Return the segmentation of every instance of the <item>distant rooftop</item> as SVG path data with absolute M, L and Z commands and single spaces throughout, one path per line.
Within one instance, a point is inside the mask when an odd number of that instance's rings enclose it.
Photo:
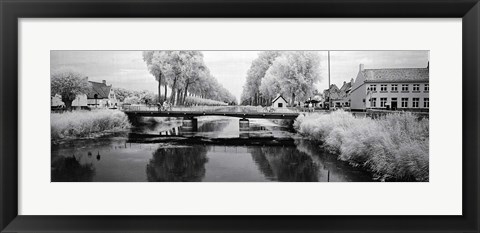
M 91 88 L 87 94 L 87 98 L 89 99 L 93 99 L 95 98 L 95 94 L 97 95 L 97 99 L 108 99 L 109 97 L 110 90 L 112 86 L 111 85 L 107 85 L 105 81 L 101 83 L 97 82 L 89 81 L 91 85 Z
M 365 77 L 366 82 L 416 82 L 414 81 L 421 82 L 429 82 L 429 68 L 396 68 L 394 69 L 365 69 L 362 71 Z

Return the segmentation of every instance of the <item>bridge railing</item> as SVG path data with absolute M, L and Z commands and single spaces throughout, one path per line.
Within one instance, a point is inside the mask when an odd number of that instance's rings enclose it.
M 191 111 L 192 112 L 196 112 L 201 111 L 199 112 L 222 111 L 229 111 L 229 110 L 228 106 L 187 106 L 189 107 L 183 106 L 173 106 L 166 110 L 161 110 L 164 111 L 178 111 L 187 112 Z M 159 107 L 156 105 L 125 105 L 122 107 L 123 111 L 160 111 Z
M 187 106 L 189 107 L 183 106 L 173 106 L 167 111 L 197 112 L 224 112 L 247 113 L 297 113 L 302 112 L 301 109 L 295 108 L 277 108 L 257 106 Z M 122 110 L 127 112 L 134 111 L 160 111 L 158 106 L 154 105 L 122 105 Z

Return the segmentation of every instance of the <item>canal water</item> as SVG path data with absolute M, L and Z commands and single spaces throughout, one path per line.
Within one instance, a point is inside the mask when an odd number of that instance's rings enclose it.
M 261 182 L 270 181 L 293 182 L 351 182 L 374 181 L 371 174 L 359 168 L 355 168 L 344 162 L 337 160 L 336 156 L 328 153 L 312 142 L 301 138 L 288 128 L 269 120 L 261 119 L 251 119 L 249 131 L 239 131 L 239 119 L 224 117 L 199 117 L 198 122 L 198 130 L 194 132 L 183 132 L 181 128 L 182 121 L 178 119 L 163 119 L 130 129 L 129 131 L 101 138 L 72 140 L 52 145 L 51 182 L 77 181 L 82 182 L 237 182 Z

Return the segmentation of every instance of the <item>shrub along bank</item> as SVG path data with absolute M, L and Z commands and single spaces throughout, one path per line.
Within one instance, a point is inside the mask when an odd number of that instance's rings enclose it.
M 341 111 L 321 114 L 317 113 L 297 117 L 293 127 L 303 136 L 319 142 L 321 146 L 337 154 L 339 159 L 347 161 L 354 166 L 362 166 L 371 171 L 382 181 L 428 181 L 429 177 L 429 119 L 418 120 L 413 113 L 402 113 L 390 114 L 381 119 L 357 118 L 350 113 Z
M 51 137 L 52 141 L 71 138 L 79 138 L 94 137 L 100 135 L 100 133 L 111 132 L 123 130 L 131 126 L 126 115 L 123 112 L 115 110 L 94 110 L 92 111 L 76 111 L 61 113 L 51 113 Z

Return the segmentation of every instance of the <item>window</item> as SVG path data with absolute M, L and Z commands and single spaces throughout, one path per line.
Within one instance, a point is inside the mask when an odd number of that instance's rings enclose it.
M 398 91 L 398 85 L 396 84 L 392 84 L 391 87 L 391 91 Z
M 402 91 L 408 91 L 408 86 L 410 85 L 406 84 L 402 84 Z
M 284 107 L 283 106 L 283 103 L 278 103 L 277 107 L 278 106 L 280 108 Z
M 418 108 L 419 106 L 419 98 L 413 98 L 412 101 L 412 107 L 414 108 Z
M 424 87 L 424 91 L 427 92 L 429 91 L 429 84 L 425 84 Z
M 370 91 L 375 92 L 376 90 L 376 85 L 370 85 Z
M 402 98 L 401 108 L 402 107 L 403 108 L 407 108 L 408 106 L 408 98 Z
M 413 91 L 420 91 L 420 84 L 413 84 Z
M 386 84 L 382 84 L 380 88 L 382 89 L 379 89 L 383 92 L 386 92 L 387 90 L 387 85 Z
M 372 98 L 371 101 L 371 107 L 376 107 L 376 98 Z
M 380 107 L 386 107 L 387 98 L 380 98 Z
M 429 98 L 424 98 L 424 108 L 429 108 Z

